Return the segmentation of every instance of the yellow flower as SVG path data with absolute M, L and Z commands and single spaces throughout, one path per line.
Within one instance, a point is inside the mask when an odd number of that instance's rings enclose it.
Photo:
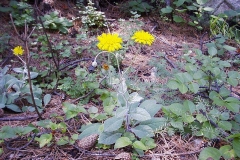
M 24 51 L 22 47 L 23 46 L 16 46 L 13 50 L 13 54 L 17 56 L 20 55 L 22 55 Z
M 138 31 L 137 30 L 131 38 L 132 39 L 136 42 L 142 44 L 148 44 L 149 46 L 153 44 L 151 43 L 153 43 L 155 39 L 153 35 L 152 35 L 148 32 L 146 32 L 142 30 Z
M 98 42 L 97 47 L 101 50 L 112 52 L 120 49 L 121 47 L 122 49 L 121 42 L 122 44 L 122 39 L 117 35 L 119 34 L 104 33 L 103 34 L 97 37 L 98 41 L 99 39 L 99 44 Z

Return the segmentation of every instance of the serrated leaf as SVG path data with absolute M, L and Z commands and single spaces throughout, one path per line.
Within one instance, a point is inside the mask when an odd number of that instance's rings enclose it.
M 46 94 L 43 99 L 44 103 L 44 107 L 45 106 L 50 102 L 51 98 L 51 94 Z
M 123 120 L 125 118 L 121 117 L 117 118 L 118 117 L 112 117 L 108 119 L 104 122 L 104 131 L 107 132 L 112 132 L 117 130 L 122 126 Z
M 39 144 L 40 148 L 44 147 L 46 144 L 50 144 L 50 143 L 52 139 L 52 134 L 43 134 L 39 137 L 41 138 L 36 137 L 35 140 L 39 142 Z
M 145 100 L 145 101 L 141 103 L 139 107 L 142 108 L 144 108 L 150 115 L 152 118 L 162 107 L 162 105 L 158 104 L 156 104 L 156 100 Z
M 152 128 L 146 125 L 139 125 L 133 128 L 131 128 L 131 130 L 136 136 L 140 138 L 147 137 L 152 137 L 154 136 L 154 132 Z
M 151 119 L 151 115 L 144 109 L 142 108 L 136 108 L 136 110 L 132 113 L 131 114 L 131 118 L 138 121 L 144 121 L 150 119 Z
M 211 147 L 206 147 L 208 148 L 204 148 L 201 152 L 199 156 L 199 160 L 208 160 L 206 159 L 211 158 L 215 160 L 219 160 L 221 156 L 221 154 L 218 149 Z
M 117 140 L 118 139 L 121 137 L 122 133 L 107 132 L 102 132 L 99 137 L 99 139 L 98 143 L 108 145 L 114 144 Z
M 114 146 L 114 149 L 121 148 L 125 147 L 133 143 L 132 142 L 128 137 L 122 137 L 118 139 L 117 140 Z
M 140 141 L 136 141 L 133 143 L 133 147 L 139 149 L 143 150 L 147 150 L 147 147 Z

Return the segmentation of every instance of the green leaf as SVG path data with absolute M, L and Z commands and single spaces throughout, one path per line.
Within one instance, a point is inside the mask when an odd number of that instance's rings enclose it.
M 229 112 L 222 112 L 220 116 L 220 119 L 223 120 L 228 120 L 229 118 Z
M 122 133 L 107 132 L 102 132 L 99 137 L 99 139 L 98 143 L 107 145 L 114 144 L 117 140 L 118 139 L 121 137 Z
M 219 121 L 218 123 L 219 127 L 220 127 L 225 130 L 230 131 L 231 131 L 232 127 L 232 124 L 230 122 L 226 121 Z
M 193 6 L 187 6 L 187 9 L 190 10 L 197 10 L 197 7 Z
M 139 149 L 143 150 L 147 150 L 147 147 L 140 141 L 136 141 L 133 143 L 133 147 Z
M 221 71 L 218 67 L 214 67 L 211 71 L 214 75 L 215 76 L 219 75 L 221 72 Z
M 199 160 L 208 160 L 206 159 L 211 158 L 215 160 L 219 160 L 221 156 L 221 154 L 218 149 L 211 147 L 206 147 L 208 148 L 204 148 L 201 152 L 199 156 Z
M 143 98 L 136 92 L 134 92 L 130 94 L 129 97 L 128 102 L 131 104 L 138 102 L 140 102 Z
M 182 116 L 183 120 L 183 122 L 188 123 L 192 123 L 195 119 L 192 115 L 188 115 L 186 114 Z
M 229 51 L 236 51 L 236 48 L 228 45 L 223 45 L 223 49 L 224 48 Z
M 78 139 L 82 139 L 93 134 L 99 133 L 98 134 L 100 133 L 99 129 L 102 124 L 100 123 L 93 123 L 95 124 L 90 124 L 86 126 L 82 126 L 82 128 L 78 131 L 82 131 L 83 132 L 79 135 Z
M 229 84 L 235 87 L 238 85 L 238 80 L 233 78 L 228 78 L 227 81 Z
M 184 5 L 182 4 L 186 1 L 184 0 L 178 0 L 173 3 L 178 7 L 182 5 Z
M 234 138 L 232 145 L 233 145 L 233 148 L 237 156 L 240 157 L 240 138 Z
M 203 10 L 210 12 L 214 10 L 214 8 L 208 7 L 204 7 Z
M 43 134 L 39 137 L 41 138 L 36 137 L 35 140 L 39 142 L 39 144 L 40 148 L 44 147 L 46 144 L 50 144 L 50 143 L 52 139 L 52 134 Z
M 173 127 L 183 131 L 184 130 L 183 127 L 183 122 L 181 121 L 171 121 L 170 123 L 172 126 Z
M 235 157 L 235 153 L 233 149 L 232 150 L 232 146 L 228 145 L 223 145 L 225 146 L 222 146 L 219 150 L 221 153 L 224 159 L 233 159 Z
M 239 104 L 233 103 L 226 103 L 225 106 L 227 108 L 231 111 L 237 113 L 239 112 Z M 231 98 L 230 96 L 229 98 Z
M 167 108 L 171 111 L 171 112 L 179 116 L 180 116 L 186 113 L 187 111 L 187 107 L 186 107 L 179 103 L 174 103 L 172 104 Z
M 184 106 L 189 109 L 189 110 L 191 114 L 195 112 L 196 110 L 196 105 L 191 101 L 187 100 L 186 99 L 183 103 Z
M 162 105 L 158 104 L 156 104 L 156 100 L 151 100 L 152 99 L 148 100 L 145 100 L 145 101 L 141 103 L 139 107 L 145 109 L 150 115 L 152 118 L 162 107 Z
M 37 128 L 33 127 L 26 126 L 28 127 L 26 127 L 19 126 L 15 128 L 15 133 L 19 135 L 24 135 L 31 132 Z
M 61 146 L 62 145 L 68 144 L 69 140 L 69 137 L 67 136 L 63 136 L 65 137 L 61 137 L 57 142 L 57 145 Z
M 188 90 L 187 86 L 184 84 L 179 84 L 179 91 L 183 94 L 185 94 Z
M 147 148 L 147 150 L 155 148 L 157 146 L 155 142 L 154 143 L 154 139 L 149 137 L 145 137 L 140 140 Z
M 209 1 L 207 0 L 197 0 L 197 3 L 200 5 L 202 5 L 206 3 L 207 2 Z
M 184 22 L 184 19 L 182 17 L 175 15 L 174 14 L 173 19 L 174 21 L 178 23 Z
M 193 78 L 196 79 L 194 80 L 201 79 L 203 74 L 205 74 L 200 70 L 199 70 L 193 74 Z
M 107 132 L 112 132 L 117 130 L 122 126 L 123 120 L 125 118 L 121 117 L 119 118 L 113 117 L 112 117 L 108 119 L 104 122 L 104 131 Z
M 217 49 L 213 46 L 212 46 L 208 48 L 208 51 L 209 55 L 213 56 L 217 54 Z
M 44 103 L 44 107 L 45 106 L 50 102 L 51 98 L 51 94 L 46 94 L 43 99 Z
M 196 83 L 193 82 L 189 84 L 189 90 L 196 94 L 197 93 L 199 89 L 199 85 Z
M 66 118 L 67 120 L 72 118 L 78 115 L 78 113 L 85 113 L 86 115 L 87 111 L 82 107 L 84 106 L 81 106 L 69 103 L 70 102 L 65 102 L 61 105 L 63 105 L 63 110 L 66 115 Z
M 136 110 L 132 113 L 131 114 L 131 118 L 138 121 L 144 121 L 150 119 L 151 119 L 151 115 L 144 109 L 142 108 L 136 108 Z
M 114 149 L 121 148 L 125 147 L 132 144 L 132 141 L 127 137 L 122 137 L 118 139 L 117 140 L 114 146 Z
M 167 86 L 171 89 L 178 89 L 179 85 L 179 83 L 177 81 L 173 80 L 169 80 L 167 84 Z
M 13 104 L 10 104 L 5 106 L 13 111 L 18 112 L 23 112 L 21 110 L 17 105 Z
M 17 136 L 15 132 L 15 128 L 9 127 L 11 126 L 4 126 L 1 128 L 0 135 L 0 139 L 2 139 L 13 138 Z
M 152 128 L 152 130 L 156 131 L 157 130 L 162 130 L 163 128 L 163 127 L 167 126 L 167 119 L 163 117 L 159 118 L 156 117 L 152 118 L 148 120 L 141 122 L 140 121 L 140 125 L 146 125 Z
M 230 91 L 226 88 L 225 87 L 221 87 L 219 93 L 222 97 L 226 97 L 230 95 Z
M 138 137 L 140 138 L 147 137 L 152 137 L 154 136 L 154 132 L 152 128 L 146 125 L 139 125 L 133 128 L 131 128 L 132 132 Z
M 98 112 L 98 108 L 94 106 L 92 106 L 88 109 L 88 113 L 93 114 L 99 113 Z
M 168 6 L 166 8 L 162 8 L 161 11 L 161 12 L 166 14 L 167 13 L 171 13 L 173 9 L 172 7 Z
M 208 121 L 207 120 L 207 119 L 204 115 L 200 114 L 197 114 L 196 118 L 200 123 Z

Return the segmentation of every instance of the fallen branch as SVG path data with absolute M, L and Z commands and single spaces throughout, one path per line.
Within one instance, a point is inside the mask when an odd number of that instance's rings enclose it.
M 0 121 L 22 121 L 31 119 L 38 118 L 38 115 L 33 115 L 35 116 L 21 117 L 6 117 L 0 118 Z

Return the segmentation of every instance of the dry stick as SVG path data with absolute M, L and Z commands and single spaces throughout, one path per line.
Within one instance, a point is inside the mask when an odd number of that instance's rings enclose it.
M 21 117 L 6 117 L 0 118 L 0 121 L 22 121 L 36 118 L 39 116 L 37 115 L 33 115 L 35 116 Z
M 35 28 L 31 31 L 31 34 L 30 33 L 28 37 L 27 34 L 27 25 L 25 20 L 25 31 L 24 36 L 22 39 L 21 36 L 19 34 L 13 21 L 12 15 L 10 13 L 11 22 L 13 26 L 16 33 L 20 39 L 24 42 L 27 54 L 25 54 L 25 59 L 27 68 L 28 78 L 29 87 L 32 101 L 34 107 L 38 115 L 39 119 L 44 119 L 40 116 L 42 115 L 40 114 L 36 105 L 33 92 L 32 87 L 30 72 L 29 61 L 30 63 L 30 57 L 28 45 L 28 38 L 30 37 L 33 32 L 33 31 Z

